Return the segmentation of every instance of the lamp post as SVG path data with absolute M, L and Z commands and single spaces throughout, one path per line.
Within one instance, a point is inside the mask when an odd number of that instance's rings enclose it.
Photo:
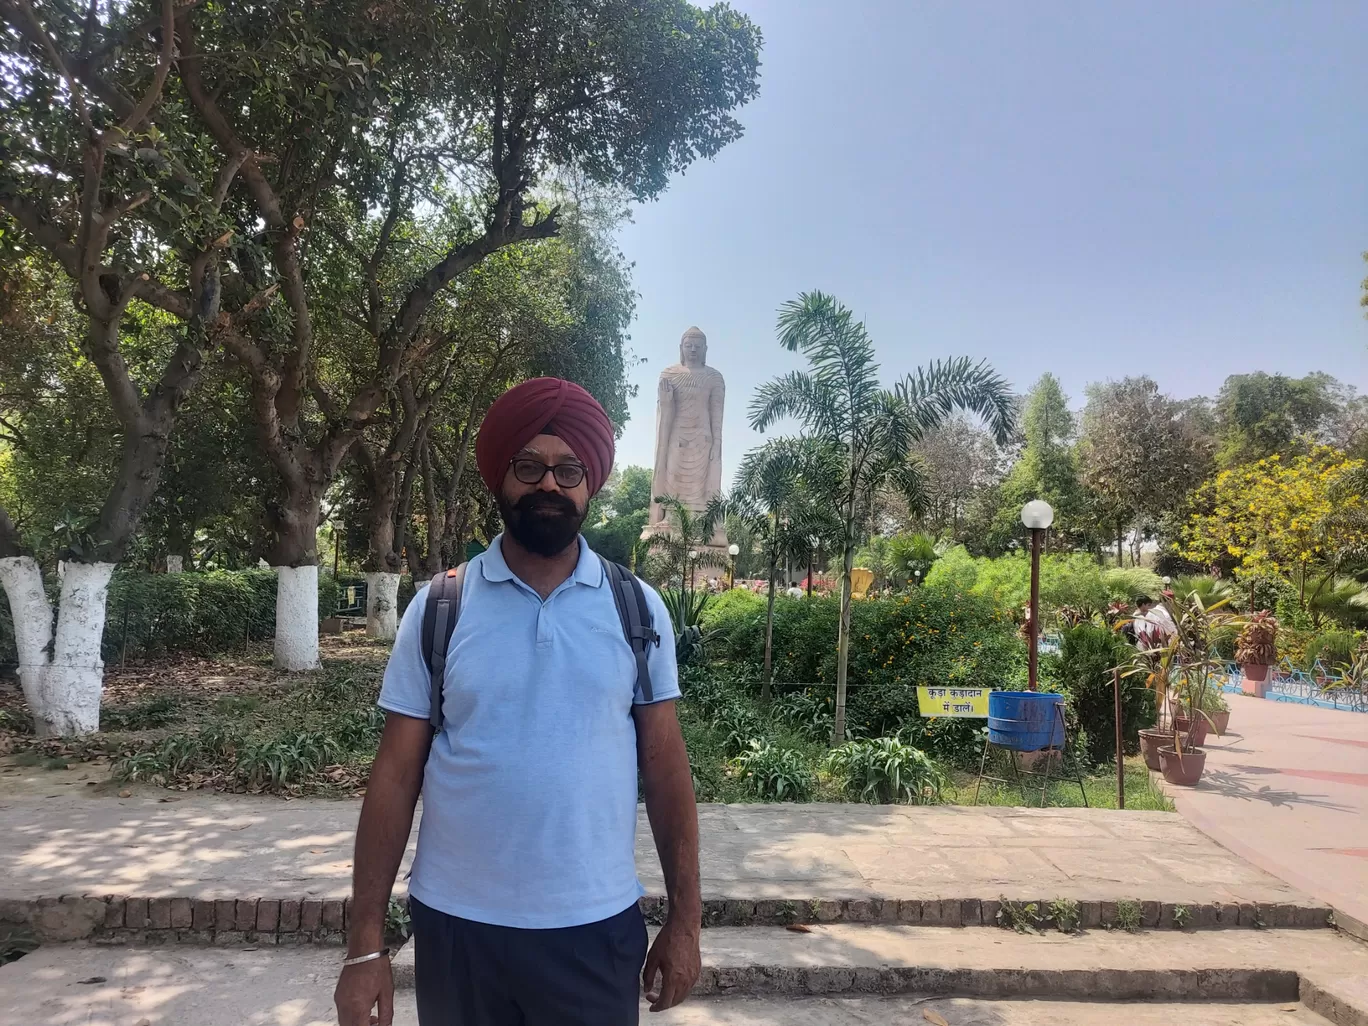
M 920 587 L 922 572 L 918 569 L 914 571 L 915 586 Z
M 699 555 L 697 551 L 692 549 L 688 551 L 689 569 L 689 591 L 695 590 L 695 585 L 696 563 Z
M 1029 614 L 1028 689 L 1033 692 L 1037 690 L 1038 669 L 1039 611 L 1039 568 L 1041 543 L 1044 532 L 1053 522 L 1054 511 L 1046 501 L 1037 499 L 1024 504 L 1021 513 L 1021 522 L 1031 531 L 1031 581 Z
M 728 589 L 732 589 L 735 585 L 735 561 L 740 552 L 740 546 L 734 542 L 729 545 L 728 550 L 730 559 L 729 566 Z

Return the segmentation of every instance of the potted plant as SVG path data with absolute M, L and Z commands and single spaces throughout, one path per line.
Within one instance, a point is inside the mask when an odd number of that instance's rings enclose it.
M 1278 624 L 1276 619 L 1269 611 L 1261 611 L 1254 614 L 1244 625 L 1238 637 L 1235 656 L 1242 671 L 1242 688 L 1244 692 L 1261 698 L 1266 695 L 1269 667 L 1277 663 L 1277 638 Z
M 1199 781 L 1205 766 L 1205 752 L 1184 729 L 1200 724 L 1202 734 L 1208 723 L 1203 709 L 1211 704 L 1210 693 L 1215 690 L 1223 667 L 1212 647 L 1212 629 L 1226 618 L 1217 611 L 1227 602 L 1223 599 L 1208 608 L 1203 603 L 1200 594 L 1193 592 L 1181 605 L 1168 596 L 1163 602 L 1174 627 L 1160 645 L 1139 652 L 1123 670 L 1128 675 L 1144 675 L 1148 686 L 1155 691 L 1158 705 L 1169 725 L 1168 730 L 1148 738 L 1141 731 L 1141 744 L 1148 765 L 1153 766 L 1150 755 L 1157 756 L 1158 769 L 1169 783 L 1191 786 Z

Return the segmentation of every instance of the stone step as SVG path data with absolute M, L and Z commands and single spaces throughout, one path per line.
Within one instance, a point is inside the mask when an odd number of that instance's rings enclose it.
M 74 1023 L 146 1024 L 153 1026 L 336 1026 L 332 995 L 338 970 L 339 953 L 324 948 L 223 949 L 186 947 L 171 949 L 120 949 L 69 944 L 48 946 L 0 969 L 0 1007 L 8 1010 L 4 1021 L 44 1026 L 63 1026 Z M 936 1021 L 928 1011 L 952 1026 L 1106 1026 L 1123 1021 L 1129 1026 L 1267 1026 L 1327 1023 L 1295 999 L 1275 1002 L 1117 1003 L 1098 999 L 1076 1001 L 1003 999 L 993 1000 L 923 994 L 894 996 L 696 996 L 670 1012 L 642 1017 L 643 1026 L 867 1026 L 871 1023 L 925 1026 Z M 412 990 L 396 992 L 394 1026 L 417 1026 Z M 1339 1026 L 1361 1026 L 1362 1009 L 1340 1008 Z
M 64 942 L 85 939 L 114 944 L 343 944 L 350 915 L 350 899 L 301 897 L 296 894 L 216 896 L 132 896 L 75 894 L 26 898 L 0 898 L 0 935 L 17 928 L 30 932 L 41 942 Z M 1053 925 L 1049 899 L 1039 896 L 997 897 L 904 899 L 869 897 L 768 898 L 714 897 L 704 901 L 704 927 L 810 924 L 896 924 L 924 927 L 1000 926 L 1003 906 L 1035 906 L 1034 915 L 1042 929 Z M 1133 900 L 1142 927 L 1154 929 L 1324 929 L 1335 924 L 1331 908 L 1312 899 L 1276 903 L 1230 902 L 1163 902 L 1138 898 Z M 1079 926 L 1086 929 L 1116 924 L 1122 901 L 1083 900 L 1075 902 Z M 650 896 L 640 899 L 644 916 L 652 923 L 663 923 L 667 909 L 664 897 Z
M 809 932 L 721 927 L 702 932 L 703 972 L 695 993 L 701 995 L 784 996 L 925 994 L 997 999 L 1036 998 L 1127 1001 L 1296 1001 L 1303 980 L 1324 981 L 1321 991 L 1349 1007 L 1368 1006 L 1368 1000 L 1343 981 L 1368 978 L 1368 947 L 1335 933 L 1273 930 L 1207 934 L 1105 931 L 1089 931 L 1074 935 L 978 930 L 949 931 L 918 927 L 833 925 L 811 927 Z M 396 986 L 413 987 L 413 944 L 408 944 L 394 958 Z

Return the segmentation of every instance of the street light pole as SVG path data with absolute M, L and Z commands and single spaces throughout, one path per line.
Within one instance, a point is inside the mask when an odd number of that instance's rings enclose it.
M 740 552 L 740 548 L 738 544 L 733 542 L 729 546 L 728 551 L 730 559 L 729 564 L 728 591 L 735 587 L 735 561 Z
M 1028 641 L 1028 689 L 1033 692 L 1037 690 L 1038 678 L 1038 647 L 1040 627 L 1039 594 L 1039 568 L 1042 539 L 1045 531 L 1052 524 L 1054 511 L 1045 500 L 1032 500 L 1023 507 L 1021 513 L 1022 524 L 1031 531 L 1031 576 Z

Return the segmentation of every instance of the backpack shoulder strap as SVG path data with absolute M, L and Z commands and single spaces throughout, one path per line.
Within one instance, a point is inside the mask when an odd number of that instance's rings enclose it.
M 651 611 L 641 583 L 631 571 L 623 566 L 600 556 L 606 577 L 615 601 L 625 638 L 635 657 L 637 668 L 637 685 L 647 703 L 655 701 L 647 658 L 648 645 L 660 645 L 660 636 L 653 628 Z
M 434 733 L 440 730 L 442 721 L 442 694 L 449 644 L 460 615 L 463 590 L 468 563 L 462 563 L 458 567 L 441 572 L 433 577 L 425 603 L 421 638 L 424 660 L 430 674 L 430 723 Z

